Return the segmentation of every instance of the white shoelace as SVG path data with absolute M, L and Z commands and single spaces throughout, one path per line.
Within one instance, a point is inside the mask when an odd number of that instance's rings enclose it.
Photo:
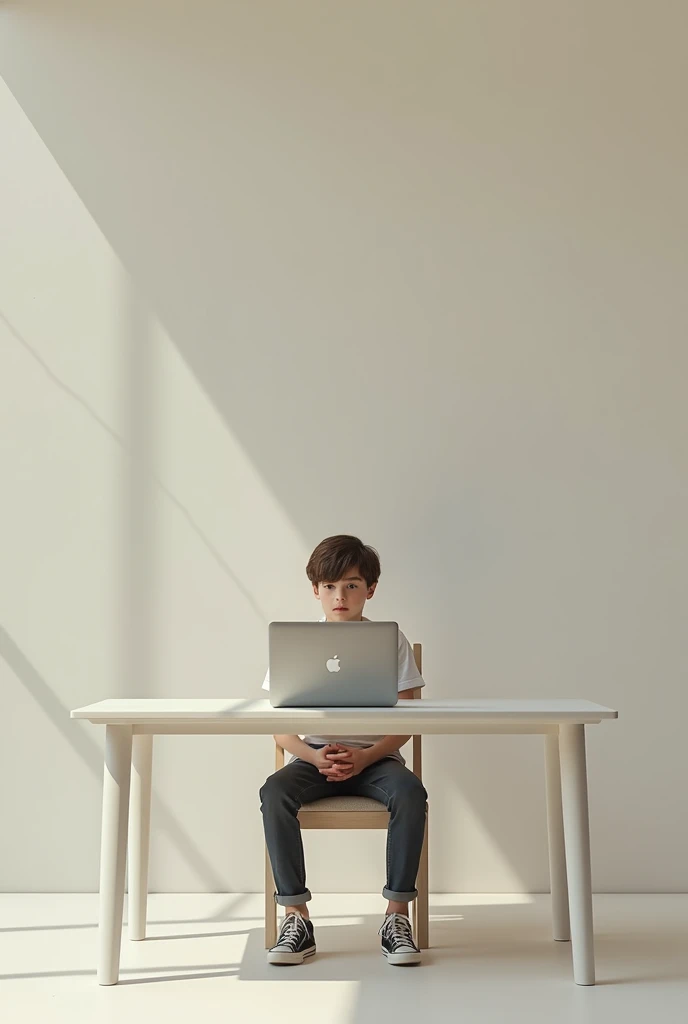
M 384 931 L 395 943 L 401 946 L 405 946 L 412 950 L 416 949 L 413 939 L 411 925 L 409 920 L 404 914 L 394 913 L 387 916 L 378 934 Z
M 290 952 L 294 952 L 298 946 L 302 937 L 300 932 L 307 932 L 304 919 L 298 915 L 293 913 L 286 916 L 282 924 L 278 941 L 275 948 L 279 946 L 286 946 Z

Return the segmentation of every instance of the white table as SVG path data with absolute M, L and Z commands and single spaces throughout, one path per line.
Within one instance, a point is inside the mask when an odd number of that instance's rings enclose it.
M 554 940 L 571 941 L 574 979 L 579 986 L 595 984 L 585 726 L 618 717 L 617 711 L 583 700 L 407 700 L 392 708 L 275 709 L 264 699 L 113 699 L 74 710 L 70 717 L 106 726 L 105 762 L 102 818 L 98 980 L 101 985 L 114 985 L 118 982 L 127 848 L 129 859 L 129 932 L 131 940 L 145 939 L 153 735 L 280 734 L 357 735 L 376 734 L 542 734 L 545 738 L 546 790 Z

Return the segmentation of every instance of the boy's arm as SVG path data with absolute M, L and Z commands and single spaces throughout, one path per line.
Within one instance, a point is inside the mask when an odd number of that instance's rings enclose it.
M 353 759 L 359 761 L 355 775 L 363 768 L 374 763 L 397 750 L 409 740 L 411 736 L 397 736 L 389 735 L 382 738 L 370 747 L 355 751 Z M 275 742 L 291 754 L 321 768 L 324 751 L 312 748 L 296 735 L 274 735 Z M 327 748 L 326 758 L 333 764 L 339 761 L 345 761 L 350 759 L 350 755 L 329 753 L 330 750 L 337 750 L 337 746 Z M 414 689 L 409 689 L 399 692 L 399 699 L 413 699 Z M 351 765 L 341 765 L 347 777 L 351 774 Z
M 314 755 L 319 752 L 307 744 L 297 735 L 274 735 L 275 742 L 291 754 L 300 758 L 312 764 L 314 763 Z
M 395 752 L 409 740 L 411 736 L 401 736 L 389 735 L 383 737 L 369 747 L 354 750 L 354 760 L 358 762 L 355 766 L 354 774 L 382 759 L 386 756 Z M 399 692 L 398 699 L 413 699 L 414 689 L 408 689 Z M 345 760 L 346 754 L 329 756 L 333 763 Z M 344 768 L 343 774 L 350 778 L 352 773 Z
M 393 753 L 410 740 L 411 736 L 393 736 L 389 735 L 382 738 L 370 747 L 365 749 L 365 753 L 369 756 L 369 764 L 372 764 L 386 756 Z M 413 699 L 414 689 L 399 691 L 398 698 L 401 700 Z
M 412 736 L 398 736 L 390 735 L 384 737 L 369 747 L 363 749 L 362 753 L 365 755 L 366 766 L 372 765 L 383 758 L 395 752 L 409 740 Z

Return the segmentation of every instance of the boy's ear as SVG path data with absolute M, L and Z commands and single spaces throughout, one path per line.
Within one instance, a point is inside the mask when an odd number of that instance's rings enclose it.
M 319 599 L 319 588 L 318 584 L 312 584 L 313 588 L 314 596 Z
M 368 600 L 372 598 L 375 592 L 377 586 L 377 582 L 370 586 L 368 590 L 367 597 Z

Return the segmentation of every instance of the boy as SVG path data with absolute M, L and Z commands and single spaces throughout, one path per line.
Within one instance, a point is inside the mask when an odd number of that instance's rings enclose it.
M 420 780 L 406 768 L 399 749 L 409 736 L 371 736 L 343 737 L 276 735 L 274 740 L 293 756 L 290 763 L 269 777 L 260 792 L 265 836 L 276 885 L 276 902 L 286 908 L 277 943 L 266 953 L 269 964 L 301 964 L 317 950 L 307 905 L 312 896 L 307 890 L 303 848 L 297 814 L 302 804 L 337 794 L 365 796 L 384 802 L 390 813 L 387 843 L 387 880 L 382 895 L 389 901 L 386 916 L 380 930 L 382 951 L 391 965 L 420 963 L 420 952 L 414 941 L 408 914 L 408 902 L 417 896 L 415 885 L 424 834 L 427 794 Z M 354 536 L 340 535 L 324 539 L 314 550 L 305 569 L 316 599 L 321 601 L 325 622 L 368 621 L 362 614 L 365 602 L 373 597 L 380 574 L 379 554 Z M 414 688 L 424 686 L 407 639 L 399 630 L 398 698 L 411 700 Z M 269 672 L 262 687 L 269 690 Z

